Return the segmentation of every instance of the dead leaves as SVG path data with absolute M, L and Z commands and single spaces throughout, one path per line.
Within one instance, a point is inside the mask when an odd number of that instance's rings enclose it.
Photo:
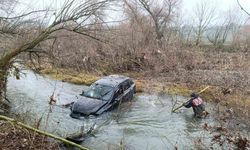
M 5 122 L 0 122 L 1 123 L 0 134 L 0 145 L 1 149 L 6 150 L 11 150 L 16 149 L 23 150 L 30 149 L 47 150 L 58 149 L 58 145 L 57 144 L 50 141 L 48 140 L 50 139 L 46 138 L 45 137 L 30 131 L 23 129 L 19 127 L 14 126 L 9 123 Z

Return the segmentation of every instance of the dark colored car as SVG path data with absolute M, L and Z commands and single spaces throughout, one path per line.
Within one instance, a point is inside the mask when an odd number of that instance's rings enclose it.
M 121 102 L 131 100 L 136 91 L 135 88 L 136 88 L 134 83 L 131 78 L 125 76 L 115 75 L 111 75 L 102 78 L 98 80 L 90 86 L 88 90 L 87 91 L 82 93 L 80 99 L 72 105 L 71 110 L 72 111 L 70 116 L 74 118 L 78 118 L 82 116 L 97 115 L 98 115 L 113 108 L 118 104 Z

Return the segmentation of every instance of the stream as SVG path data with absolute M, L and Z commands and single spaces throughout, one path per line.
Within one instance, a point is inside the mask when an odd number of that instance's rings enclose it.
M 124 103 L 118 108 L 96 117 L 93 116 L 88 118 L 74 119 L 69 116 L 70 112 L 69 108 L 62 107 L 61 105 L 75 101 L 80 93 L 88 88 L 87 86 L 80 86 L 54 80 L 44 76 L 36 75 L 31 71 L 26 70 L 20 80 L 16 80 L 13 76 L 8 78 L 7 94 L 8 98 L 11 102 L 11 113 L 17 115 L 28 124 L 33 125 L 41 118 L 40 129 L 45 130 L 49 132 L 64 137 L 79 132 L 87 130 L 94 125 L 95 129 L 94 135 L 88 136 L 82 145 L 92 149 L 129 149 L 136 150 L 141 149 L 145 150 L 176 149 L 196 149 L 195 141 L 201 139 L 205 148 L 220 148 L 217 144 L 211 145 L 212 134 L 202 128 L 205 123 L 212 125 L 217 123 L 213 117 L 213 110 L 212 104 L 206 104 L 207 111 L 210 112 L 210 116 L 205 119 L 196 119 L 192 117 L 193 113 L 192 109 L 188 109 L 182 108 L 179 113 L 170 113 L 173 106 L 173 99 L 182 102 L 186 101 L 185 97 L 181 96 L 161 95 L 145 93 L 137 93 L 131 102 Z M 57 100 L 56 105 L 51 107 L 49 103 L 50 96 L 55 93 Z

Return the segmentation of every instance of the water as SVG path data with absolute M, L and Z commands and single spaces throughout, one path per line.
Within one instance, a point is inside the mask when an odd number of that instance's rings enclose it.
M 172 97 L 168 95 L 160 95 L 143 93 L 137 94 L 131 102 L 124 103 L 118 108 L 112 111 L 103 114 L 97 117 L 84 118 L 80 120 L 74 119 L 69 116 L 70 112 L 69 108 L 60 107 L 60 105 L 75 101 L 80 93 L 88 88 L 85 86 L 80 86 L 53 80 L 42 76 L 33 74 L 31 71 L 25 71 L 26 75 L 23 75 L 22 80 L 17 80 L 12 77 L 9 77 L 8 82 L 8 97 L 11 101 L 11 112 L 15 114 L 20 114 L 25 121 L 32 125 L 33 125 L 42 117 L 40 129 L 53 133 L 60 136 L 65 136 L 79 132 L 82 130 L 87 131 L 94 123 L 96 129 L 93 136 L 90 136 L 81 144 L 92 149 L 139 149 L 175 149 L 176 147 L 179 149 L 195 149 L 195 141 L 201 139 L 203 143 L 203 147 L 208 148 L 211 146 L 211 141 L 212 135 L 203 129 L 204 122 L 210 125 L 216 123 L 212 117 L 200 120 L 194 119 L 192 116 L 192 109 L 181 109 L 180 113 L 171 113 L 172 106 Z M 51 107 L 48 102 L 53 92 L 57 97 L 57 101 L 56 106 Z M 174 99 L 182 102 L 186 100 L 183 96 L 175 96 Z M 208 106 L 208 112 L 213 112 L 212 107 Z M 211 147 L 218 148 L 215 144 Z

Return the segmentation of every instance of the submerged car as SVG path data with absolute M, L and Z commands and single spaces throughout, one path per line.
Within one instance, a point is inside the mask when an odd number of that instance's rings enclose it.
M 117 75 L 111 75 L 102 78 L 93 83 L 86 92 L 83 91 L 79 100 L 73 103 L 72 107 L 71 108 L 71 114 L 70 116 L 74 118 L 78 118 L 82 116 L 97 115 L 98 115 L 113 108 L 122 102 L 127 101 L 132 99 L 136 91 L 136 87 L 134 83 L 131 78 L 125 76 Z

